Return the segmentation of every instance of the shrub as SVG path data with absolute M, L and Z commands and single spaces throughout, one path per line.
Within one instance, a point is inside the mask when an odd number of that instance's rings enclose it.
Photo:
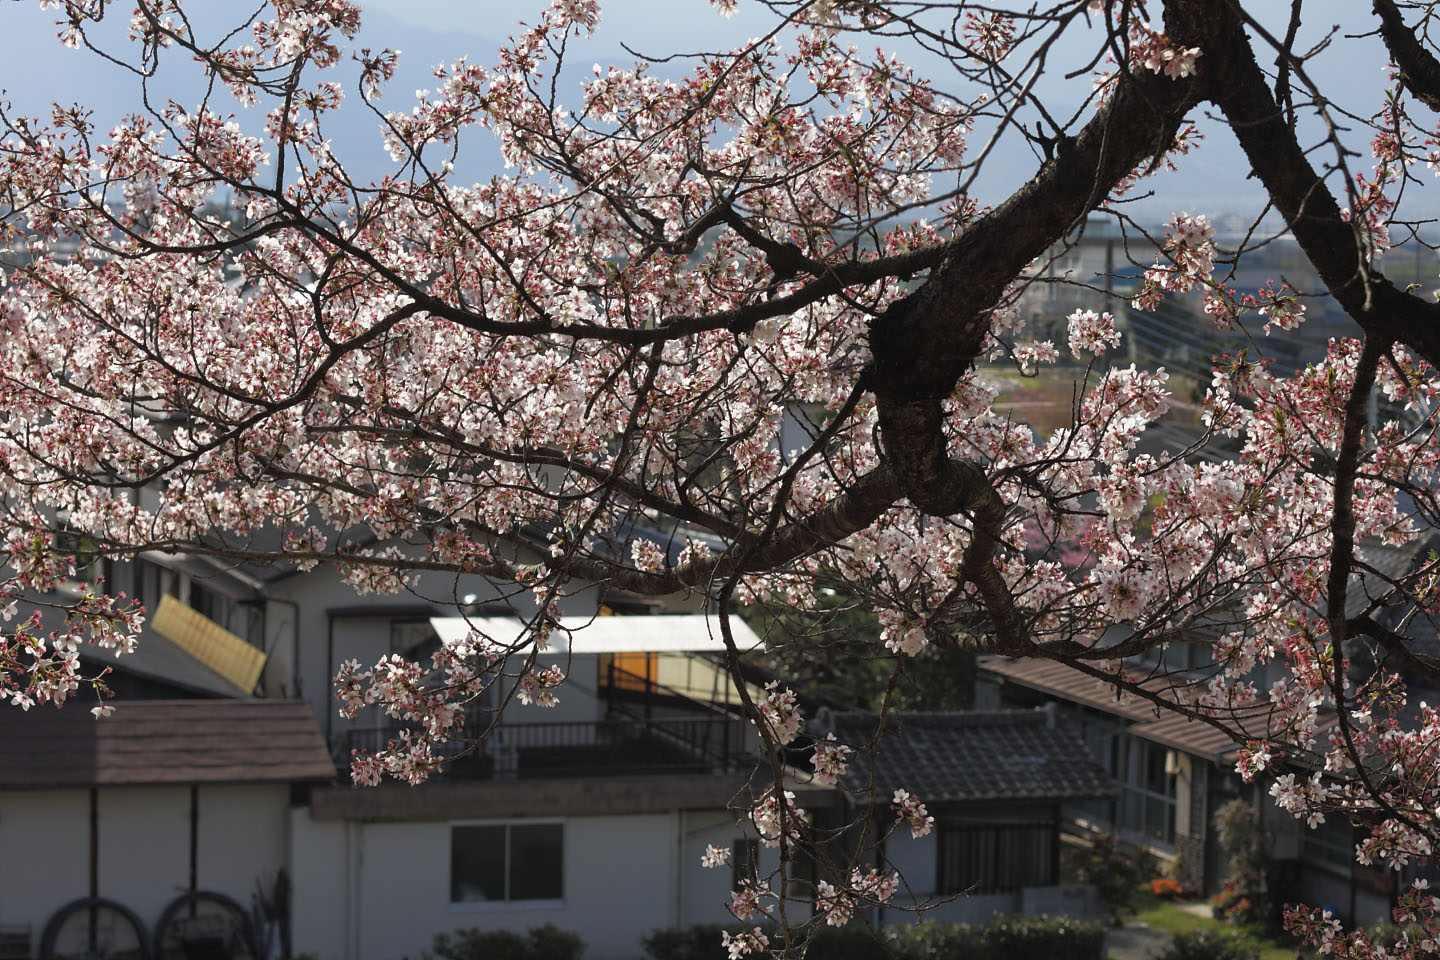
M 1268 915 L 1261 877 L 1253 875 L 1244 875 L 1227 879 L 1220 891 L 1210 900 L 1214 918 L 1226 920 L 1236 925 L 1265 924 Z
M 1120 926 L 1125 915 L 1136 912 L 1133 902 L 1139 889 L 1154 873 L 1153 862 L 1147 855 L 1131 856 L 1125 852 L 1118 837 L 1108 835 L 1097 838 L 1089 847 L 1067 846 L 1062 853 L 1065 868 L 1079 882 L 1093 885 L 1109 912 L 1109 921 L 1112 926 Z
M 822 925 L 815 930 L 806 955 L 827 960 L 894 960 L 894 950 L 888 947 L 883 935 L 878 934 L 868 925 L 856 921 L 839 928 Z M 772 946 L 778 946 L 778 942 L 772 941 Z
M 1177 934 L 1156 960 L 1259 960 L 1260 952 L 1258 946 L 1246 937 L 1231 931 L 1198 931 Z
M 460 929 L 448 934 L 437 934 L 430 949 L 422 952 L 422 960 L 488 960 L 499 957 L 509 960 L 579 960 L 585 949 L 585 942 L 577 935 L 548 923 L 531 929 L 524 935 L 510 931 L 473 928 Z
M 728 954 L 722 944 L 722 933 L 728 929 L 732 932 L 739 928 L 723 926 L 719 924 L 700 924 L 684 928 L 657 929 L 642 939 L 641 944 L 647 955 L 657 960 L 727 960 Z
M 982 933 L 970 924 L 926 921 L 889 927 L 886 932 L 895 955 L 903 960 L 981 960 L 986 956 Z
M 998 916 L 983 928 L 981 935 L 986 957 L 1002 957 L 1008 960 L 1105 960 L 1105 931 L 1099 923 L 1059 917 Z
M 1100 924 L 1059 917 L 997 917 L 984 927 L 928 921 L 889 927 L 880 938 L 868 925 L 856 921 L 842 928 L 816 927 L 807 954 L 826 960 L 990 960 L 1104 960 L 1104 929 Z M 740 927 L 709 924 L 677 929 L 657 929 L 641 941 L 646 954 L 654 960 L 729 960 L 720 938 L 724 930 L 737 931 Z M 771 930 L 772 947 L 777 945 Z

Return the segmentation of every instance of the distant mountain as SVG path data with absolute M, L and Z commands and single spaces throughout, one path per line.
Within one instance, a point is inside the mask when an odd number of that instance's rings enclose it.
M 352 47 L 390 48 L 402 51 L 399 72 L 378 107 L 409 111 L 416 90 L 436 87 L 431 68 L 467 54 L 473 62 L 491 66 L 500 43 L 542 8 L 540 0 L 504 4 L 471 0 L 364 0 L 364 27 Z M 84 52 L 64 49 L 55 42 L 54 12 L 28 3 L 6 3 L 0 11 L 0 87 L 13 110 L 32 115 L 47 114 L 50 101 L 85 103 L 101 131 L 141 107 L 138 77 Z M 757 4 L 743 2 L 734 20 L 719 18 L 705 0 L 667 0 L 660 15 L 655 5 L 627 0 L 608 0 L 598 35 L 571 41 L 570 63 L 558 87 L 572 108 L 579 100 L 577 82 L 589 75 L 591 64 L 630 64 L 634 59 L 624 46 L 651 57 L 679 50 L 728 49 L 766 30 L 770 21 Z M 1265 201 L 1229 131 L 1217 128 L 1198 150 L 1179 160 L 1179 173 L 1164 173 L 1144 184 L 1121 210 L 1147 224 L 1161 221 L 1177 210 L 1206 211 L 1215 219 L 1226 214 L 1253 215 Z M 380 141 L 380 120 L 366 109 L 353 88 L 354 71 L 345 70 L 347 105 L 327 128 L 337 153 L 361 182 L 379 178 L 394 168 Z M 973 189 L 984 202 L 997 202 L 1034 174 L 1041 162 L 1028 145 L 1011 136 L 995 147 Z M 193 107 L 203 83 L 197 67 L 176 57 L 161 76 L 150 82 L 149 102 L 157 107 L 170 97 Z M 462 181 L 484 179 L 503 170 L 491 136 L 476 130 L 464 138 L 457 174 Z M 1338 86 L 1350 101 L 1343 106 L 1365 115 L 1381 103 L 1383 75 L 1366 84 L 1353 77 Z M 1047 79 L 1036 92 L 1059 107 L 1073 108 L 1090 88 L 1087 76 L 1069 80 Z M 244 128 L 257 133 L 263 120 L 259 111 L 242 109 L 223 91 L 213 101 L 217 109 L 234 112 Z M 1440 188 L 1434 201 L 1416 189 L 1406 198 L 1413 216 L 1440 214 Z M 230 5 L 195 4 L 201 28 L 218 29 Z M 1313 30 L 1325 29 L 1327 14 L 1342 20 L 1341 0 L 1318 1 Z M 1327 51 L 1308 66 L 1323 81 L 1344 71 L 1345 65 L 1326 62 Z M 111 16 L 101 32 L 118 44 L 128 26 L 127 17 Z M 917 69 L 945 70 L 916 55 Z M 972 139 L 976 151 L 989 135 L 981 128 Z M 1210 132 L 1202 111 L 1193 118 L 1203 133 Z M 1368 167 L 1368 158 L 1354 158 L 1356 169 Z M 936 81 L 944 89 L 947 76 L 938 71 Z M 657 73 L 681 69 L 661 64 Z M 1082 34 L 1074 43 L 1077 52 L 1085 41 Z

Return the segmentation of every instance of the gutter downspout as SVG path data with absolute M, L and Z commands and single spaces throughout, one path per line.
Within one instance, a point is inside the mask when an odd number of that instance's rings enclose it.
M 268 597 L 262 594 L 265 619 L 264 627 L 268 630 L 268 610 L 270 604 L 282 604 L 291 607 L 290 630 L 291 628 L 291 641 L 289 655 L 290 679 L 293 685 L 293 697 L 302 697 L 300 673 L 296 662 L 298 650 L 298 622 L 299 616 L 298 603 L 292 600 Z M 280 624 L 277 624 L 276 636 L 270 639 L 266 652 L 266 664 L 270 663 L 272 654 L 278 641 Z M 289 686 L 282 684 L 282 689 L 289 691 Z
M 329 677 L 333 676 L 333 656 L 335 615 L 327 610 L 326 668 L 327 682 Z M 334 709 L 327 709 L 323 710 L 325 717 L 325 733 L 327 749 L 333 750 L 333 718 L 336 712 Z

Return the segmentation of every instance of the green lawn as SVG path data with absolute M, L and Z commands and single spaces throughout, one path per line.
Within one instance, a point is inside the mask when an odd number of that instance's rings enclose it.
M 1205 930 L 1234 930 L 1230 925 L 1207 916 L 1198 916 L 1183 909 L 1179 903 L 1159 898 L 1147 890 L 1137 895 L 1135 902 L 1138 911 L 1133 920 L 1144 924 L 1152 929 L 1172 934 Z M 1294 960 L 1297 952 L 1295 946 L 1284 946 L 1270 939 L 1253 935 L 1252 939 L 1261 947 L 1260 960 Z

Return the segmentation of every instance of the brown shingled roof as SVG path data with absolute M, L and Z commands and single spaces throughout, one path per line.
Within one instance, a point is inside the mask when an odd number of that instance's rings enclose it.
M 38 705 L 27 712 L 11 706 L 0 707 L 0 789 L 137 784 L 304 781 L 333 779 L 336 771 L 309 705 L 302 701 L 255 700 L 117 701 L 113 715 L 99 721 L 90 714 L 91 701 L 73 701 L 60 710 Z
M 1216 763 L 1232 759 L 1239 745 L 1230 735 L 1211 724 L 1158 708 L 1154 703 L 1131 696 L 1120 698 L 1113 687 L 1108 687 L 1089 675 L 1057 662 L 1038 659 L 1012 660 L 998 655 L 981 658 L 980 668 L 1022 686 L 1135 722 L 1127 729 L 1130 734 Z M 1263 738 L 1265 727 L 1263 716 L 1251 718 L 1256 738 Z M 1147 687 L 1164 687 L 1167 681 L 1157 680 L 1140 684 Z M 1243 718 L 1235 718 L 1230 725 L 1243 727 Z

